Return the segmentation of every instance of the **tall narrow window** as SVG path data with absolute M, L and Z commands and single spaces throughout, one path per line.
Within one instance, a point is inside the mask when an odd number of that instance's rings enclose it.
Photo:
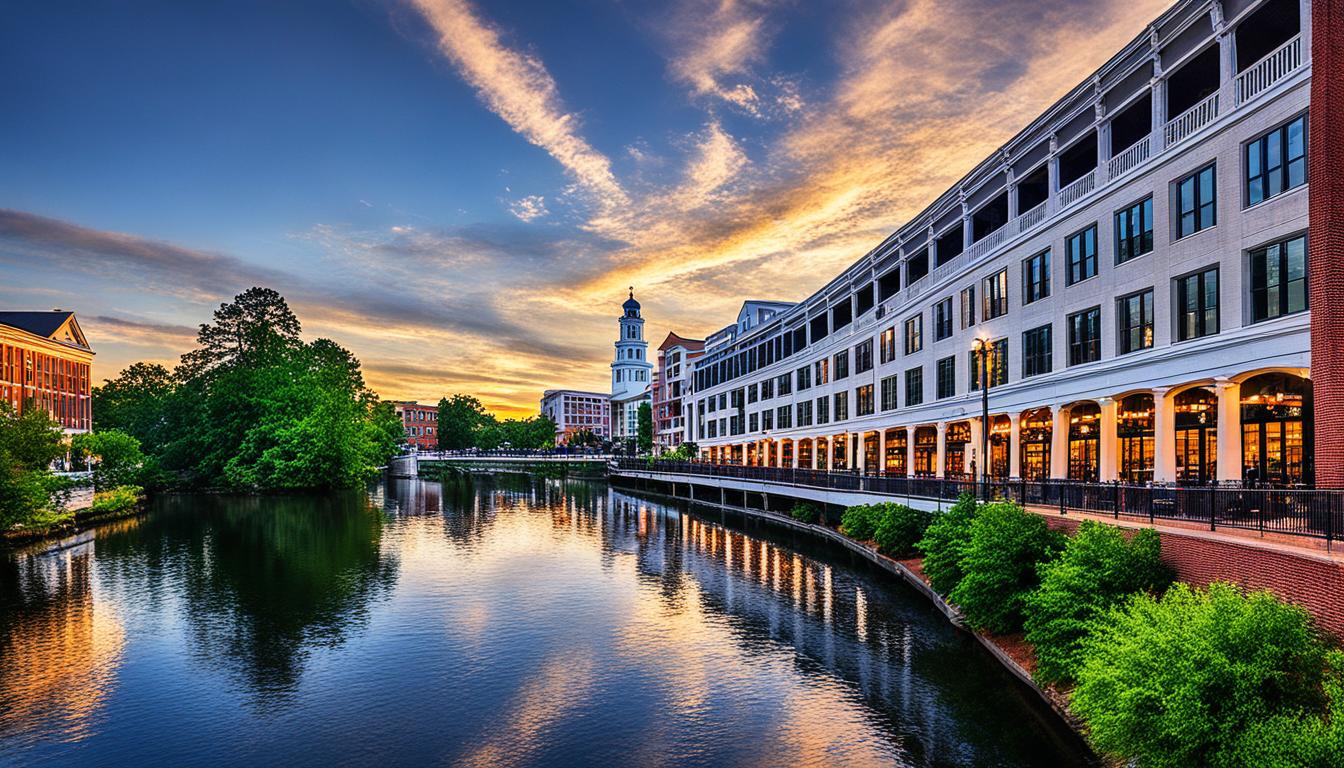
M 834 421 L 838 422 L 848 420 L 848 391 L 841 391 L 834 394 Z
M 1050 373 L 1052 369 L 1052 326 L 1048 324 L 1023 332 L 1023 370 L 1022 374 L 1024 378 Z
M 1008 381 L 1008 339 L 1004 338 L 989 343 L 987 369 L 990 387 L 1005 385 Z M 974 349 L 969 352 L 970 380 L 970 390 L 979 390 L 982 378 L 982 373 L 979 353 Z
M 1253 205 L 1306 183 L 1307 118 L 1303 115 L 1249 143 L 1245 152 L 1246 192 L 1247 205 Z
M 1099 360 L 1101 356 L 1101 319 L 1100 306 L 1069 315 L 1067 320 L 1069 351 L 1069 365 L 1078 365 Z
M 1067 284 L 1072 285 L 1097 275 L 1097 263 L 1096 238 L 1097 228 L 1095 224 L 1069 237 L 1066 242 L 1066 251 L 1068 263 Z
M 909 369 L 905 373 L 905 380 L 906 390 L 905 403 L 907 407 L 916 406 L 922 404 L 923 400 L 923 389 L 922 368 L 918 367 Z
M 1216 174 L 1214 165 L 1210 165 L 1179 181 L 1176 187 L 1176 237 L 1180 238 L 1193 234 L 1216 224 Z
M 1177 327 L 1177 338 L 1182 341 L 1215 334 L 1219 331 L 1218 299 L 1219 289 L 1218 269 L 1216 267 L 1201 272 L 1176 279 Z
M 1007 268 L 983 279 L 982 283 L 983 303 L 983 316 L 985 320 L 991 320 L 1006 314 L 1008 309 L 1007 288 Z
M 1115 214 L 1116 263 L 1120 264 L 1152 251 L 1154 246 L 1152 212 L 1152 196 L 1149 197 Z
M 904 324 L 905 338 L 904 350 L 906 355 L 914 354 L 922 350 L 922 314 L 907 319 Z
M 976 303 L 975 286 L 971 285 L 963 289 L 960 293 L 960 301 L 961 327 L 963 330 L 976 324 Z
M 880 360 L 883 364 L 891 362 L 896 356 L 895 351 L 896 347 L 895 342 L 895 331 L 894 327 L 890 327 L 882 332 L 880 336 Z
M 1118 348 L 1120 355 L 1153 347 L 1153 290 L 1149 289 L 1117 300 L 1117 312 L 1119 328 Z
M 899 405 L 898 398 L 898 378 L 895 374 L 882 378 L 880 385 L 881 409 L 884 411 L 896 409 Z
M 863 373 L 873 368 L 873 349 L 874 343 L 872 339 L 869 339 L 853 347 L 855 373 Z
M 1050 252 L 1047 250 L 1025 260 L 1022 267 L 1023 275 L 1023 304 L 1028 304 L 1050 296 Z
M 849 350 L 845 349 L 834 354 L 833 359 L 833 380 L 837 381 L 849 377 Z
M 952 298 L 948 297 L 934 305 L 934 342 L 943 340 L 952 336 L 954 328 Z
M 868 384 L 860 386 L 855 389 L 855 396 L 856 416 L 861 417 L 874 414 L 874 402 L 873 385 Z
M 821 396 L 816 399 L 816 407 L 815 411 L 817 424 L 827 424 L 830 420 L 830 400 L 829 396 Z
M 955 357 L 950 356 L 937 360 L 936 377 L 936 399 L 942 399 L 951 397 L 955 395 Z
M 1308 305 L 1307 288 L 1307 253 L 1305 235 L 1274 244 L 1250 252 L 1250 289 L 1252 322 L 1258 322 L 1306 310 Z

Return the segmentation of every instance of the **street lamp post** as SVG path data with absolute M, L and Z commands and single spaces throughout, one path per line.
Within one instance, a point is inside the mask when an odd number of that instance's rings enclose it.
M 980 473 L 981 493 L 983 499 L 988 502 L 988 472 L 990 464 L 988 446 L 990 425 L 989 418 L 989 389 L 988 360 L 989 344 L 983 338 L 977 338 L 974 343 L 974 349 L 979 359 L 980 364 L 981 402 L 982 408 Z

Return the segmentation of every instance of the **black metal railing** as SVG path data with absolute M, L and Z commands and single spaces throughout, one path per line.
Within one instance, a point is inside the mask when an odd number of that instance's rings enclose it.
M 1209 530 L 1231 528 L 1291 536 L 1325 539 L 1328 547 L 1344 528 L 1344 490 L 1261 488 L 1221 486 L 1134 485 L 1118 483 L 1089 483 L 1061 480 L 989 480 L 988 485 L 969 478 L 938 478 L 805 469 L 618 458 L 611 461 L 612 469 L 660 473 L 702 475 L 779 483 L 805 487 L 867 492 L 896 497 L 954 500 L 966 492 L 981 498 L 1001 498 L 1029 505 L 1050 507 L 1064 514 L 1075 511 L 1109 515 L 1115 518 L 1180 521 L 1208 526 Z

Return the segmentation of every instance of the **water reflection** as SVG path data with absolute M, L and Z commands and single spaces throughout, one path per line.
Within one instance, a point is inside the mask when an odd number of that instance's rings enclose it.
M 500 476 L 488 480 L 396 481 L 361 495 L 321 499 L 186 497 L 167 499 L 138 525 L 106 530 L 76 549 L 5 559 L 0 690 L 0 754 L 90 764 L 230 764 L 673 765 L 1081 765 L 1087 761 L 1077 744 L 969 640 L 956 632 L 922 599 L 835 552 L 731 516 L 693 514 L 593 483 Z

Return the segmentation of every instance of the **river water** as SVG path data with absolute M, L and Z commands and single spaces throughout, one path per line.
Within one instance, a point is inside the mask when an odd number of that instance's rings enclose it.
M 109 524 L 69 541 L 0 555 L 0 765 L 332 766 L 873 765 L 1062 766 L 1090 764 L 1078 741 L 977 645 L 952 627 L 918 594 L 830 546 L 797 540 L 764 523 L 670 505 L 593 483 L 501 476 L 446 484 L 399 479 L 363 492 L 324 497 L 169 496 L 141 518 Z

